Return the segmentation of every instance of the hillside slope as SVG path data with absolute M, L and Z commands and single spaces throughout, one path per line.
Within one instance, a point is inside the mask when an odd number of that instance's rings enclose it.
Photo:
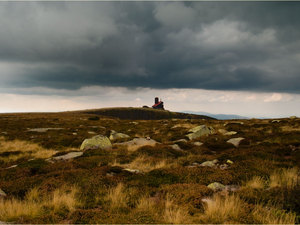
M 167 110 L 160 110 L 149 108 L 126 107 L 117 107 L 115 108 L 107 108 L 95 109 L 79 111 L 77 112 L 92 114 L 107 116 L 114 117 L 121 119 L 138 120 L 150 120 L 169 119 L 173 118 L 182 119 L 216 119 L 214 118 L 202 115 L 198 115 L 185 113 L 172 112 Z

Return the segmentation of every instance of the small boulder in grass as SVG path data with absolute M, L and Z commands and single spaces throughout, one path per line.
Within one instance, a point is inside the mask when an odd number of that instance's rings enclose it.
M 7 196 L 5 192 L 0 188 L 0 199 L 2 197 L 6 197 Z
M 85 139 L 81 145 L 80 150 L 85 150 L 96 149 L 107 150 L 112 148 L 112 145 L 109 139 L 105 136 L 102 135 L 98 135 L 88 139 Z
M 222 191 L 226 188 L 225 185 L 222 184 L 218 182 L 215 182 L 210 184 L 208 186 L 206 186 L 214 191 Z

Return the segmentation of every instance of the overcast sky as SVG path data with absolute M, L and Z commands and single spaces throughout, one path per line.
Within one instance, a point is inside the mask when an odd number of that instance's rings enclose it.
M 0 2 L 0 112 L 29 111 L 56 111 L 115 106 L 134 106 L 151 105 L 156 95 L 163 99 L 167 109 L 178 111 L 205 111 L 213 113 L 236 114 L 253 117 L 265 116 L 270 117 L 277 117 L 295 115 L 300 116 L 300 2 Z

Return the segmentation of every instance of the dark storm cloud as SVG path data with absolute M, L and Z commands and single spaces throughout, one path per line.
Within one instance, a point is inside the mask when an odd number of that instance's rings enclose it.
M 298 84 L 300 67 L 300 2 L 133 2 L 0 2 L 0 69 L 1 73 L 0 82 L 1 87 L 47 87 L 61 89 L 77 89 L 88 85 L 117 86 L 132 88 L 142 87 L 159 88 L 197 88 L 219 90 L 246 90 L 261 91 L 300 92 Z

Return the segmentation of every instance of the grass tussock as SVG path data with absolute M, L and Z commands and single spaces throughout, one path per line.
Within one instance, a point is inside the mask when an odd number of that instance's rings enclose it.
M 12 140 L 14 141 L 7 140 L 3 137 L 0 137 L 0 153 L 2 153 L 0 157 L 0 160 L 7 162 L 15 161 L 21 158 L 48 158 L 58 152 L 52 149 L 46 149 L 35 143 L 32 143 L 27 141 L 17 140 Z M 3 156 L 6 152 L 7 156 Z M 20 154 L 14 154 L 12 153 L 17 153 L 16 152 Z
M 258 176 L 254 176 L 252 179 L 246 182 L 245 186 L 251 188 L 257 189 L 261 189 L 265 187 L 266 183 L 265 179 L 262 179 L 264 178 Z
M 75 195 L 78 191 L 76 187 L 72 187 L 68 190 L 64 188 L 59 189 L 55 190 L 52 194 L 45 196 L 41 194 L 37 188 L 34 188 L 28 192 L 26 194 L 25 198 L 22 200 L 14 198 L 8 199 L 0 199 L 0 221 L 14 221 L 20 217 L 25 216 L 30 218 L 34 218 L 43 215 L 43 209 L 48 208 L 54 213 L 59 213 L 62 208 L 68 211 L 74 211 L 75 207 L 78 203 L 75 198 Z
M 200 216 L 200 220 L 206 223 L 223 223 L 227 221 L 238 221 L 242 213 L 242 205 L 243 203 L 241 199 L 236 195 L 228 195 L 224 196 L 218 195 L 214 195 L 212 199 L 208 199 L 204 205 L 204 213 Z
M 165 202 L 164 214 L 163 216 L 164 220 L 166 223 L 177 224 L 189 223 L 189 215 L 187 209 L 183 206 L 179 206 L 177 205 L 171 200 L 167 197 L 166 201 Z
M 125 188 L 123 183 L 119 183 L 116 187 L 111 188 L 108 192 L 108 200 L 109 200 L 111 205 L 110 205 L 112 209 L 121 208 L 126 207 L 127 205 L 127 196 L 125 192 Z
M 261 205 L 256 205 L 253 211 L 252 212 L 253 219 L 257 222 L 255 223 L 268 224 L 295 224 L 296 216 L 296 214 L 295 213 L 287 212 L 283 211 L 285 210 L 281 210 L 274 208 L 268 207 L 264 207 Z
M 270 175 L 270 187 L 280 187 L 293 188 L 298 185 L 300 184 L 300 172 L 298 168 L 294 167 L 295 168 L 283 169 L 279 170 Z
M 169 163 L 165 160 L 152 160 L 151 158 L 143 156 L 138 156 L 138 157 L 133 160 L 133 161 L 127 164 L 122 164 L 115 162 L 114 163 L 112 166 L 118 166 L 125 167 L 131 169 L 135 169 L 139 170 L 143 172 L 149 172 L 149 171 L 157 169 L 174 167 L 177 164 L 175 163 Z

